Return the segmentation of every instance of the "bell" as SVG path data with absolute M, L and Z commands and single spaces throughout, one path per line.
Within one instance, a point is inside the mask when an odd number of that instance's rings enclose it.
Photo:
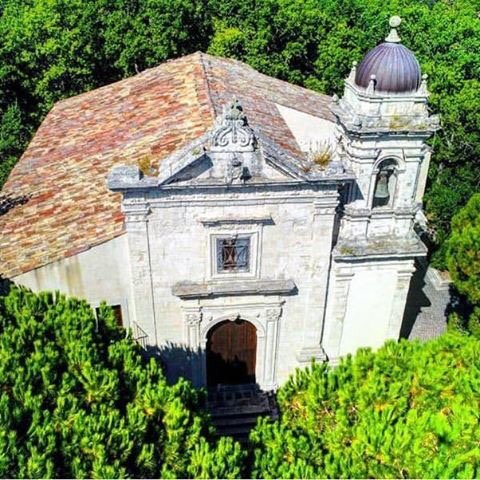
M 381 172 L 378 179 L 374 195 L 374 198 L 380 200 L 388 199 L 390 195 L 389 193 L 388 184 L 388 178 L 386 173 Z

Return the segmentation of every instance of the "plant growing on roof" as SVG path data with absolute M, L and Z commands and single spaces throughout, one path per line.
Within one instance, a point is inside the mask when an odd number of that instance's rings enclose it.
M 137 164 L 142 173 L 146 176 L 153 176 L 158 175 L 158 163 L 156 163 L 152 155 L 145 155 L 137 160 Z
M 314 143 L 314 145 L 311 145 L 308 153 L 308 157 L 314 164 L 324 168 L 329 164 L 332 158 L 334 152 L 334 148 L 332 144 L 327 140 L 319 140 Z

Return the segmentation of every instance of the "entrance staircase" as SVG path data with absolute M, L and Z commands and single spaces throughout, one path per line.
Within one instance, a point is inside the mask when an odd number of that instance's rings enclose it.
M 262 416 L 266 416 L 274 420 L 278 418 L 278 410 L 275 398 L 274 392 L 265 392 L 260 390 L 256 384 L 248 384 L 246 385 L 218 385 L 214 388 L 209 388 L 208 393 L 207 407 L 209 411 L 218 436 L 230 436 L 242 443 L 246 443 L 251 429 L 255 426 L 258 417 Z

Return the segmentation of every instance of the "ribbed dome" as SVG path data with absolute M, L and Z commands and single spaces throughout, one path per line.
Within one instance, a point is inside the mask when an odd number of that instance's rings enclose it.
M 371 75 L 376 75 L 376 81 L 375 90 L 380 92 L 391 93 L 400 93 L 416 91 L 419 87 L 421 82 L 421 72 L 419 64 L 413 53 L 407 48 L 399 43 L 385 42 L 377 46 L 365 55 L 357 69 L 355 79 L 355 83 L 359 86 L 367 88 L 370 81 Z

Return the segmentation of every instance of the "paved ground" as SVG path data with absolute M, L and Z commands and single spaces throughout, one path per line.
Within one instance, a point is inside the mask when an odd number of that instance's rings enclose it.
M 437 291 L 425 275 L 425 269 L 420 265 L 412 279 L 404 319 L 401 336 L 411 339 L 416 339 L 425 340 L 436 337 L 445 331 L 448 308 L 451 299 L 451 295 L 449 289 Z

